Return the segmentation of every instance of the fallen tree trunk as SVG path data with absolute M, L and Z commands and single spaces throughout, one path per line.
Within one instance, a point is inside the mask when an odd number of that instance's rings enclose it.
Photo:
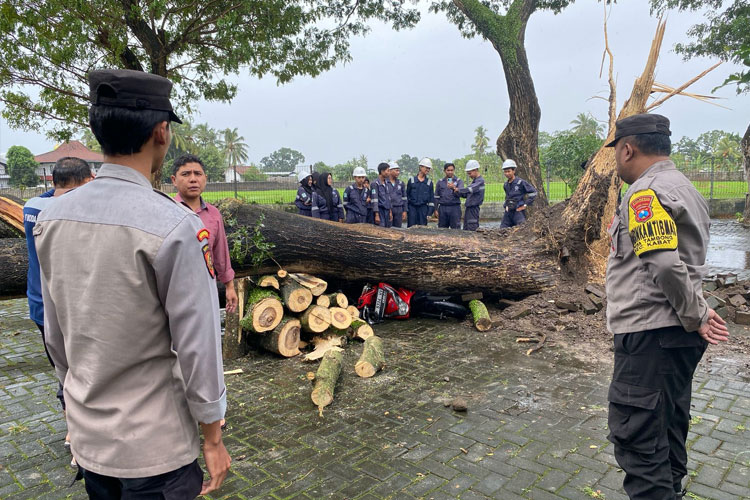
M 26 245 L 26 240 L 21 238 L 0 238 L 0 297 L 6 299 L 24 296 L 26 289 L 26 284 L 28 265 L 28 257 Z

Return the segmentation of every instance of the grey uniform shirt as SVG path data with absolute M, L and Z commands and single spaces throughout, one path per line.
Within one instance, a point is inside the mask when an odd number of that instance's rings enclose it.
M 135 170 L 120 165 L 104 164 L 95 180 L 65 195 L 40 214 L 34 232 L 40 262 L 46 342 L 64 388 L 72 450 L 81 467 L 99 474 L 127 478 L 151 476 L 168 472 L 192 462 L 199 454 L 198 422 L 212 423 L 224 417 L 226 402 L 221 353 L 219 308 L 210 255 L 204 248 L 208 241 L 198 216 L 163 194 L 153 190 L 148 180 Z
M 607 301 L 607 321 L 609 330 L 616 334 L 642 331 L 671 326 L 681 326 L 688 331 L 696 331 L 708 318 L 708 309 L 702 293 L 702 280 L 706 273 L 705 259 L 709 238 L 709 220 L 707 202 L 687 178 L 677 170 L 670 160 L 654 163 L 631 185 L 623 197 L 609 229 L 611 244 L 606 277 Z

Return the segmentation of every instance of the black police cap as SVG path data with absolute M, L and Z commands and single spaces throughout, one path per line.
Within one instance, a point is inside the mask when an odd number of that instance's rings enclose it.
M 657 133 L 670 136 L 671 132 L 669 128 L 669 119 L 661 115 L 644 113 L 631 116 L 617 121 L 614 139 L 604 147 L 614 147 L 616 143 L 620 138 L 628 136 L 652 133 Z
M 92 104 L 127 108 L 137 110 L 152 110 L 168 112 L 171 121 L 182 123 L 173 110 L 169 97 L 173 82 L 160 76 L 139 71 L 122 69 L 114 69 L 112 70 L 99 70 L 91 71 L 88 75 L 90 90 L 90 99 Z

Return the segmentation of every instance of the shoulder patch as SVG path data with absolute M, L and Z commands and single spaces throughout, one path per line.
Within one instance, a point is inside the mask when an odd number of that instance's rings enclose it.
M 633 246 L 634 253 L 639 257 L 648 252 L 658 250 L 675 250 L 678 245 L 678 238 L 676 224 L 660 203 L 656 193 L 651 189 L 636 191 L 628 200 L 628 230 Z

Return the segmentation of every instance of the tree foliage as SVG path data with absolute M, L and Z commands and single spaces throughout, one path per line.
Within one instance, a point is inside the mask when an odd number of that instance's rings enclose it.
M 179 114 L 189 113 L 197 99 L 230 102 L 238 91 L 224 76 L 244 72 L 260 77 L 270 75 L 282 84 L 300 75 L 316 76 L 338 63 L 350 61 L 349 38 L 368 33 L 368 20 L 388 21 L 395 29 L 410 28 L 421 18 L 418 10 L 408 7 L 403 0 L 383 2 L 379 0 L 243 0 L 195 2 L 191 0 L 4 0 L 0 6 L 0 93 L 0 101 L 5 104 L 3 115 L 11 127 L 42 131 L 51 122 L 50 136 L 68 140 L 75 129 L 86 125 L 88 90 L 86 75 L 92 69 L 110 67 L 140 70 L 167 77 L 176 83 L 175 97 Z
M 395 161 L 399 164 L 400 169 L 400 173 L 406 177 L 413 176 L 417 174 L 419 169 L 419 160 L 416 156 L 412 156 L 408 154 L 404 153 Z
M 222 141 L 223 150 L 227 163 L 231 167 L 240 166 L 248 160 L 248 153 L 247 155 L 248 146 L 244 141 L 244 137 L 239 135 L 237 128 L 231 129 L 228 128 L 223 131 L 223 143 Z
M 7 156 L 7 170 L 10 177 L 8 182 L 11 186 L 20 188 L 37 186 L 40 180 L 36 172 L 38 164 L 30 150 L 22 146 L 13 146 L 8 149 Z
M 262 172 L 255 164 L 251 164 L 247 169 L 242 175 L 242 180 L 250 182 L 255 181 L 263 181 L 267 180 L 267 175 Z
M 260 160 L 260 166 L 264 171 L 281 172 L 293 172 L 297 166 L 303 164 L 305 160 L 305 156 L 300 152 L 290 148 L 283 147 Z
M 583 135 L 573 130 L 569 130 L 556 133 L 541 155 L 544 167 L 551 175 L 561 178 L 571 190 L 575 189 L 583 173 L 585 164 L 594 153 L 599 150 L 603 142 L 596 134 Z
M 474 140 L 472 145 L 472 149 L 477 157 L 481 157 L 482 155 L 486 153 L 489 146 L 490 139 L 487 135 L 487 131 L 484 126 L 479 125 L 475 130 L 475 135 Z
M 365 155 L 361 155 L 341 164 L 335 165 L 330 172 L 333 174 L 333 179 L 337 181 L 348 181 L 353 179 L 353 172 L 355 168 L 360 167 L 364 168 L 366 172 L 368 169 L 368 160 Z
M 578 113 L 575 119 L 569 122 L 574 126 L 572 130 L 576 134 L 584 136 L 590 135 L 594 135 L 601 137 L 604 131 L 604 125 L 596 120 L 590 113 Z

